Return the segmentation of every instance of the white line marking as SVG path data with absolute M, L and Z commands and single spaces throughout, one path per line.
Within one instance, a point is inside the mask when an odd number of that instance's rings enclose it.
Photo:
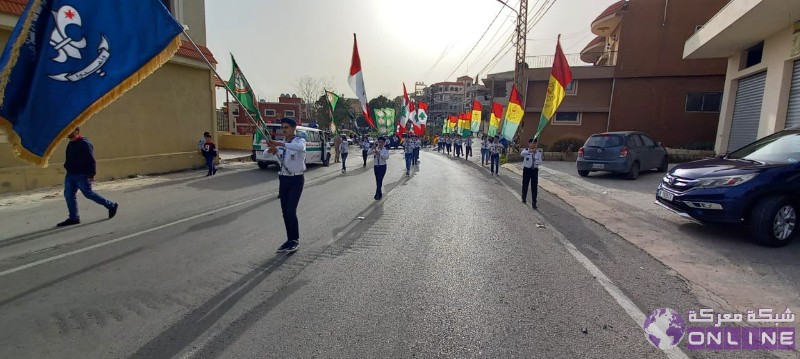
M 208 216 L 230 209 L 277 195 L 277 192 L 271 192 L 271 193 L 253 198 L 229 205 L 204 213 L 195 215 L 168 223 L 164 224 L 145 230 L 107 241 L 99 243 L 86 247 L 36 261 L 0 272 L 0 277 L 4 276 L 34 267 L 74 255 L 78 254 L 109 245 L 156 231 L 203 217 Z M 306 182 L 307 185 L 321 180 L 333 174 L 326 174 Z
M 635 322 L 638 328 L 645 322 L 646 314 L 639 308 L 593 263 L 574 246 L 567 238 L 542 216 L 534 211 L 534 215 L 553 233 L 558 240 L 567 250 L 597 281 L 615 300 Z M 671 349 L 662 351 L 671 359 L 690 359 L 681 348 L 676 347 Z M 498 182 L 515 196 L 519 195 L 503 181 L 498 178 Z M 643 330 L 642 335 L 645 335 Z

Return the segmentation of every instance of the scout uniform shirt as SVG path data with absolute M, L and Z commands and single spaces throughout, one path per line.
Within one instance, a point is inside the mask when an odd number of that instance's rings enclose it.
M 537 150 L 532 152 L 529 148 L 525 148 L 527 149 L 522 150 L 521 154 L 523 158 L 523 168 L 538 168 L 542 162 L 542 153 Z
M 487 140 L 482 140 L 481 143 L 481 149 L 488 149 L 489 147 L 489 141 Z
M 361 147 L 363 151 L 369 151 L 371 146 L 368 140 L 363 140 L 361 144 Z
M 404 152 L 405 154 L 409 154 L 413 153 L 413 141 L 409 140 L 405 140 L 403 148 L 404 148 Z
M 303 175 L 303 173 L 306 169 L 305 161 L 306 151 L 306 140 L 298 136 L 294 136 L 289 142 L 285 142 L 284 146 L 278 147 L 277 150 L 278 150 L 277 154 L 281 161 L 281 169 L 278 174 L 281 176 L 296 176 Z
M 374 165 L 377 166 L 386 165 L 389 155 L 389 150 L 385 147 L 384 147 L 379 150 L 377 149 L 373 149 L 369 150 L 373 153 L 374 159 Z
M 489 149 L 491 154 L 500 154 L 503 148 L 503 146 L 502 144 L 498 142 L 499 143 L 493 143 L 489 144 Z

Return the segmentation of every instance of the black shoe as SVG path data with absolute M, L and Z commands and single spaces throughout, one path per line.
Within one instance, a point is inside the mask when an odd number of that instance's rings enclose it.
M 534 205 L 533 203 L 532 207 L 534 210 L 538 210 L 538 208 L 535 203 Z
M 110 219 L 114 218 L 117 213 L 119 205 L 117 204 L 119 203 L 114 203 L 112 207 L 108 209 L 108 218 Z
M 527 203 L 525 199 L 522 199 L 521 202 L 525 204 Z
M 289 241 L 287 246 L 284 250 L 284 253 L 291 253 L 297 251 L 299 246 L 299 241 Z
M 204 177 L 208 177 L 213 176 L 211 175 L 213 174 L 209 173 Z
M 75 219 L 69 218 L 68 219 L 56 225 L 58 227 L 62 227 L 80 224 L 80 220 L 79 219 Z
M 282 244 L 276 252 L 279 253 L 281 253 L 286 252 L 287 248 L 289 248 L 291 241 L 288 241 L 288 240 Z
M 212 176 L 216 174 L 217 172 L 217 168 L 214 168 L 213 173 L 212 171 Z

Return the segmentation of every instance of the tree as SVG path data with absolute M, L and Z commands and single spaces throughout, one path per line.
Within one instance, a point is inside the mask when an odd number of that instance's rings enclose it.
M 346 128 L 341 126 L 351 123 L 350 111 L 352 102 L 357 100 L 352 99 L 348 99 L 341 96 L 333 113 L 333 117 L 335 118 L 337 125 L 341 128 Z M 330 124 L 331 114 L 330 106 L 325 95 L 321 95 L 315 103 L 316 110 L 313 114 L 318 121 L 321 129 L 328 129 Z
M 335 92 L 332 79 L 326 78 L 316 78 L 309 76 L 304 76 L 296 79 L 295 89 L 304 102 L 303 106 L 301 106 L 303 114 L 303 119 L 307 120 L 313 118 L 320 120 L 325 117 L 316 117 L 319 110 L 319 105 L 316 100 L 319 96 L 324 95 L 325 90 Z

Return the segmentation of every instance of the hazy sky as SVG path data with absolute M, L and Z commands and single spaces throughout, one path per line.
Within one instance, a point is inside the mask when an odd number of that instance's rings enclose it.
M 296 93 L 296 79 L 304 75 L 330 79 L 338 93 L 354 97 L 346 81 L 350 65 L 354 33 L 358 34 L 358 42 L 367 93 L 370 98 L 383 94 L 392 97 L 402 94 L 403 81 L 412 92 L 415 81 L 422 81 L 428 84 L 449 80 L 465 74 L 474 78 L 479 72 L 482 79 L 486 74 L 513 70 L 513 48 L 490 70 L 485 68 L 512 34 L 516 15 L 496 0 L 206 0 L 206 13 L 208 45 L 219 62 L 218 71 L 226 80 L 232 71 L 229 52 L 233 54 L 259 97 L 274 102 L 280 93 Z M 553 55 L 555 48 L 555 38 L 560 32 L 565 53 L 578 53 L 594 36 L 589 29 L 591 21 L 616 0 L 528 0 L 529 18 L 533 18 L 542 5 L 554 1 L 552 6 L 528 35 L 527 55 Z M 463 65 L 457 67 L 502 8 L 501 14 Z M 519 0 L 507 0 L 509 5 L 518 9 Z

